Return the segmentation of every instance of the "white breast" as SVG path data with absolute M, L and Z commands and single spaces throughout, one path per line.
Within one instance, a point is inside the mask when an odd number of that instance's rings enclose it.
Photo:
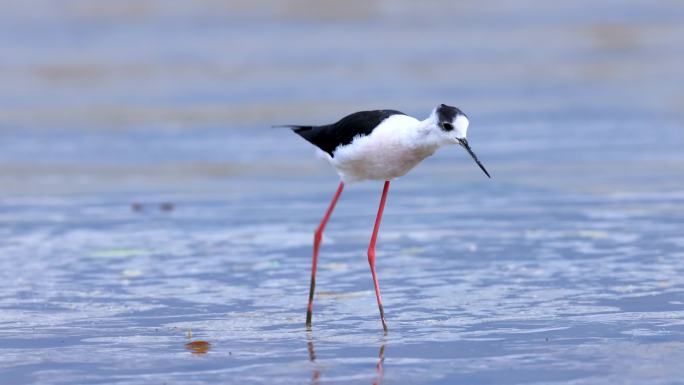
M 357 137 L 349 144 L 337 148 L 329 160 L 345 182 L 357 181 L 369 179 L 374 180 L 390 180 L 404 175 L 421 161 L 435 152 L 438 146 L 434 144 L 423 143 L 420 139 L 420 133 L 418 129 L 420 122 L 415 118 L 404 115 L 393 115 L 382 122 L 370 135 Z

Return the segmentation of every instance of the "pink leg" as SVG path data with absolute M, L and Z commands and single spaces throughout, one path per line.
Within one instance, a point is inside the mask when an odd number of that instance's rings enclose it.
M 317 262 L 319 249 L 322 239 L 323 232 L 327 223 L 344 188 L 344 182 L 341 181 L 335 194 L 324 216 L 314 234 L 314 242 L 312 262 L 311 280 L 309 298 L 307 311 L 306 324 L 307 327 L 311 327 L 312 323 L 313 300 L 315 288 L 315 279 L 317 267 Z
M 384 375 L 383 367 L 384 359 L 385 343 L 383 342 L 380 348 L 378 359 L 379 357 L 379 359 L 376 365 L 376 372 L 377 376 L 376 377 L 373 381 L 373 385 L 378 385 L 383 382 L 383 373 Z
M 381 321 L 385 332 L 388 330 L 387 324 L 384 315 L 384 311 L 382 303 L 381 296 L 376 273 L 375 264 L 375 249 L 378 232 L 390 184 L 389 180 L 385 182 L 381 199 L 370 243 L 368 250 L 368 259 L 374 284 L 375 292 L 380 314 Z

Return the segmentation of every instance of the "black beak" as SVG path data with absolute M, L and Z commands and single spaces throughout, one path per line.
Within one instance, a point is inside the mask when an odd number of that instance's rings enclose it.
M 462 147 L 467 151 L 477 164 L 488 177 L 491 178 L 490 174 L 487 171 L 475 154 L 471 149 L 466 139 L 464 138 L 462 139 L 458 139 L 459 142 Z

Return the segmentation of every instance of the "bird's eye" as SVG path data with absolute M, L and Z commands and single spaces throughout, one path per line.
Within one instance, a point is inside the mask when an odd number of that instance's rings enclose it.
M 445 131 L 449 131 L 453 130 L 453 125 L 450 123 L 444 122 L 446 123 L 442 123 L 442 127 Z

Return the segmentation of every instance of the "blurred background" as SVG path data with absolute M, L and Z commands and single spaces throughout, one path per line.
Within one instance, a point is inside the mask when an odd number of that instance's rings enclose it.
M 25 0 L 0 2 L 0 376 L 3 384 L 136 383 L 201 384 L 212 382 L 283 383 L 672 383 L 684 376 L 684 237 L 684 2 L 679 0 L 525 1 L 247 0 Z M 274 124 L 325 124 L 357 110 L 389 108 L 424 119 L 440 102 L 460 107 L 470 118 L 469 142 L 494 178 L 488 180 L 461 149 L 443 149 L 393 184 L 378 245 L 378 270 L 391 334 L 381 336 L 365 253 L 381 187 L 377 182 L 348 186 L 327 231 L 321 256 L 313 334 L 303 328 L 310 264 L 311 233 L 337 185 L 337 176 L 306 141 Z
M 3 194 L 68 193 L 84 191 L 158 189 L 186 190 L 189 183 L 226 180 L 236 173 L 267 177 L 277 167 L 277 176 L 328 172 L 326 166 L 313 160 L 306 144 L 286 131 L 268 129 L 274 123 L 328 123 L 359 109 L 393 108 L 423 118 L 440 102 L 460 106 L 472 119 L 473 146 L 501 181 L 564 184 L 569 188 L 646 189 L 657 175 L 658 190 L 680 188 L 683 110 L 684 7 L 680 1 L 562 1 L 558 2 L 462 1 L 273 1 L 29 1 L 3 1 L 0 19 L 0 84 L 0 178 Z M 471 163 L 454 161 L 454 175 L 474 177 Z

